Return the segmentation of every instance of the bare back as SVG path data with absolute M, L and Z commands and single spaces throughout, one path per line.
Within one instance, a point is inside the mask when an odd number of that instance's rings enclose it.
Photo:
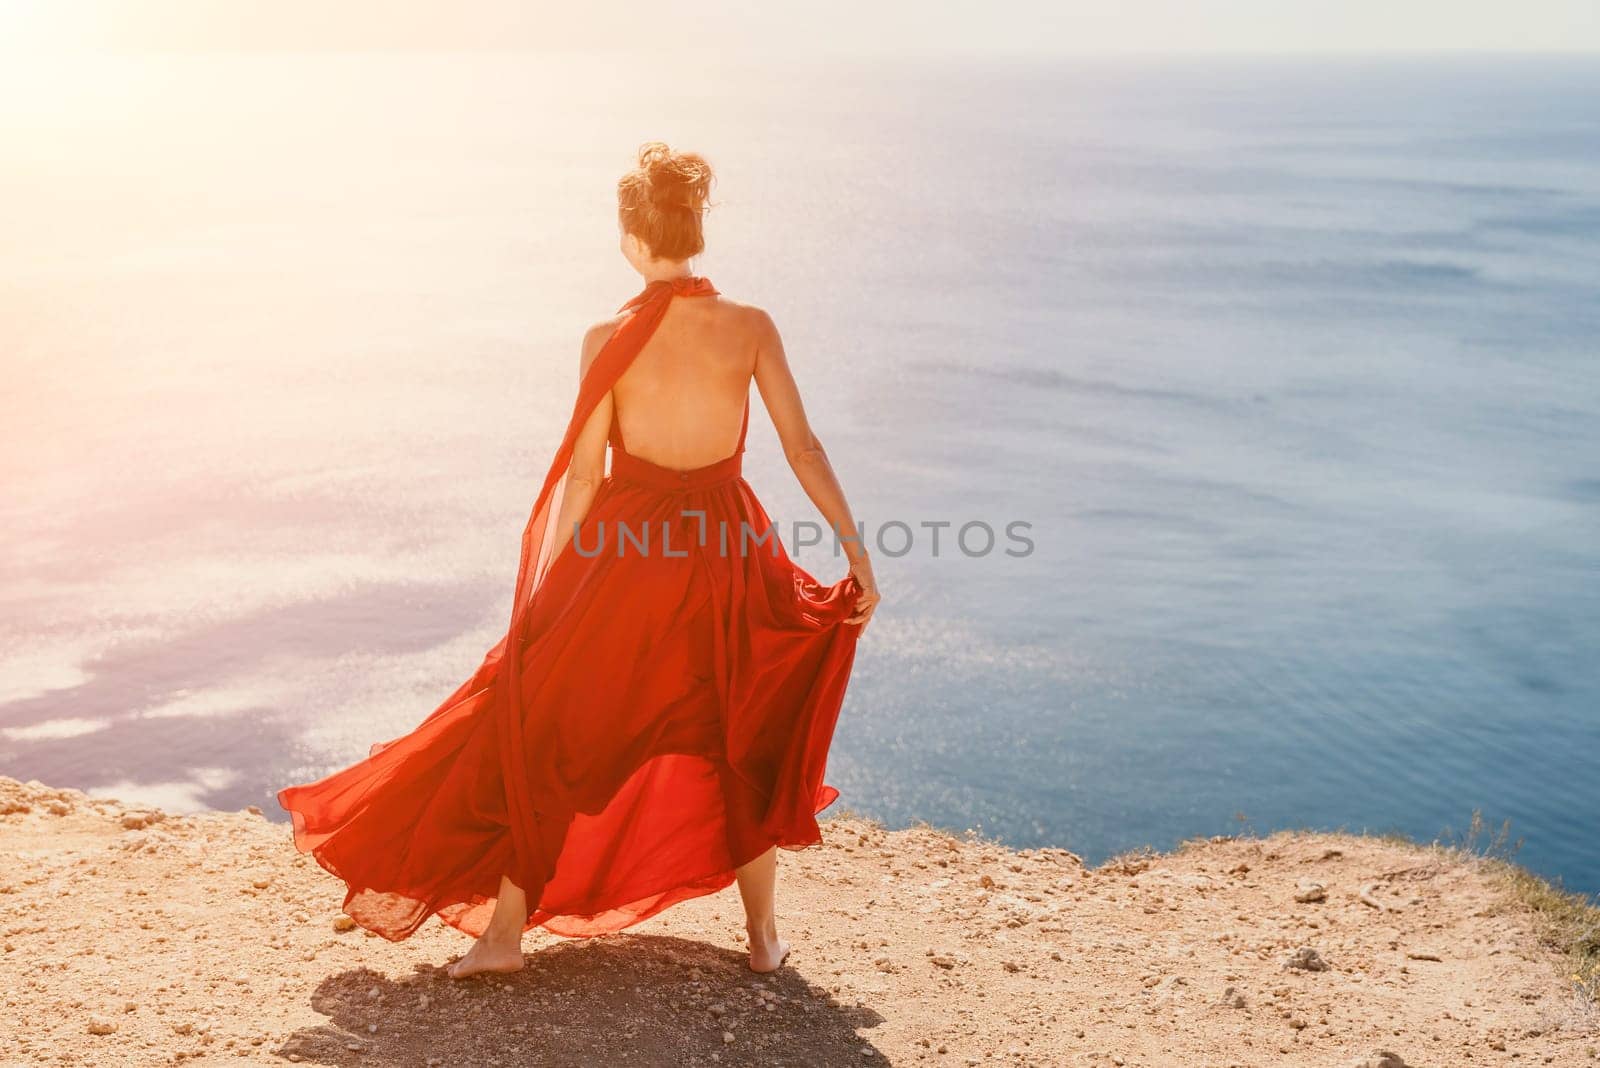
M 855 613 L 846 622 L 865 625 L 879 599 L 863 540 L 847 533 L 858 529 L 824 448 L 810 425 L 777 328 L 765 310 L 710 295 L 670 301 L 654 331 L 588 417 L 574 443 L 560 511 L 556 518 L 557 554 L 588 511 L 606 477 L 605 451 L 608 438 L 638 460 L 682 473 L 709 467 L 732 458 L 739 448 L 750 386 L 754 380 L 791 469 L 832 530 L 836 531 L 861 590 Z M 626 315 L 594 325 L 584 336 L 579 371 L 581 382 Z
M 712 464 L 729 456 L 736 448 L 759 349 L 759 313 L 754 309 L 719 297 L 673 300 L 656 331 L 613 387 L 614 418 L 628 453 L 663 467 L 685 470 Z

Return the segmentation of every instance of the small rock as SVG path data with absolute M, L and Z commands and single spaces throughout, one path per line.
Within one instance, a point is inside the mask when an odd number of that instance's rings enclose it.
M 88 1032 L 93 1035 L 110 1035 L 118 1031 L 118 1023 L 104 1016 L 92 1016 L 88 1024 Z
M 270 877 L 264 876 L 259 876 L 251 880 L 251 885 L 256 889 L 267 889 L 271 884 Z
M 734 1042 L 735 1038 L 733 1032 L 724 1030 L 722 1033 L 722 1039 L 725 1044 L 730 1044 Z
M 334 931 L 342 933 L 352 931 L 356 926 L 355 921 L 349 915 L 341 915 L 334 918 L 332 922 L 332 927 Z
M 1229 985 L 1224 991 L 1219 1002 L 1225 1007 L 1241 1009 L 1246 1007 L 1246 1000 L 1243 994 L 1235 986 Z
M 1313 947 L 1306 946 L 1298 948 L 1293 955 L 1284 965 L 1284 969 L 1317 972 L 1327 971 L 1329 967 L 1327 963 Z
M 262 809 L 254 804 L 246 806 L 245 811 L 250 814 L 256 816 L 262 816 Z
M 1294 895 L 1294 901 L 1301 903 L 1312 903 L 1325 901 L 1327 896 L 1326 888 L 1322 883 L 1304 879 L 1298 881 Z
M 139 830 L 145 828 L 155 821 L 153 814 L 145 811 L 134 810 L 123 813 L 120 823 L 123 828 L 129 830 Z

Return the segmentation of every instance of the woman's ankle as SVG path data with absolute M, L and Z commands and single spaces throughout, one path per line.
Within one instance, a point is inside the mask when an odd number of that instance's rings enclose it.
M 519 928 L 514 928 L 507 925 L 491 925 L 484 932 L 482 937 L 492 945 L 520 946 L 524 931 Z
M 752 944 L 770 944 L 776 941 L 778 937 L 775 917 L 770 917 L 760 921 L 746 921 L 746 931 Z

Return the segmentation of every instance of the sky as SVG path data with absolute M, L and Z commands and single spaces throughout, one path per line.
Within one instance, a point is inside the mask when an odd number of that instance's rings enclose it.
M 802 4 L 762 4 L 748 0 L 602 0 L 547 3 L 492 0 L 0 0 L 0 53 L 66 50 L 501 49 L 644 51 L 854 54 L 1056 54 L 1145 52 L 1600 51 L 1600 0 L 1005 0 L 977 4 L 955 0 L 816 0 Z

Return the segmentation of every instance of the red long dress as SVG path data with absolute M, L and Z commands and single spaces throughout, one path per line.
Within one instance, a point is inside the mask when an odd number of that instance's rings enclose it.
M 343 910 L 362 926 L 394 941 L 407 938 L 432 914 L 474 937 L 486 928 L 503 874 L 527 892 L 527 923 L 573 937 L 621 930 L 678 902 L 729 886 L 737 868 L 774 846 L 801 848 L 821 841 L 815 815 L 839 795 L 822 779 L 860 628 L 847 622 L 860 590 L 852 577 L 825 587 L 789 559 L 759 501 L 741 475 L 744 429 L 733 455 L 690 472 L 663 468 L 628 453 L 613 423 L 611 467 L 571 545 L 553 554 L 555 520 L 574 443 L 586 419 L 650 338 L 672 298 L 715 294 L 707 279 L 654 282 L 621 309 L 628 313 L 584 375 L 569 424 L 525 529 L 510 628 L 473 674 L 411 732 L 372 746 L 367 758 L 316 782 L 280 789 L 278 801 L 292 816 L 295 845 L 348 885 Z

